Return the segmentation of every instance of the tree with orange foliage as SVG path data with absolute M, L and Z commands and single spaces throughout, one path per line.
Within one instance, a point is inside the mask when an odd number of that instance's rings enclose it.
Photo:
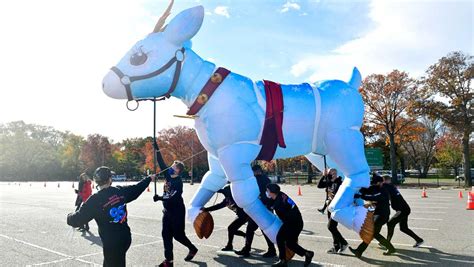
M 396 70 L 386 75 L 378 74 L 369 75 L 365 78 L 359 91 L 360 91 L 366 106 L 365 118 L 371 126 L 382 133 L 388 138 L 390 147 L 390 158 L 392 174 L 392 181 L 397 181 L 396 137 L 407 127 L 416 121 L 416 117 L 409 115 L 413 114 L 414 105 L 420 96 L 415 81 L 408 76 L 408 73 Z
M 207 155 L 204 148 L 200 142 L 194 129 L 183 126 L 177 126 L 175 127 L 161 130 L 157 135 L 157 139 L 164 161 L 169 165 L 175 160 L 184 160 L 186 167 L 199 177 L 203 175 L 208 170 L 207 161 Z M 150 136 L 142 149 L 145 156 L 145 168 L 148 169 L 153 170 L 153 140 Z M 157 165 L 157 172 L 161 171 Z

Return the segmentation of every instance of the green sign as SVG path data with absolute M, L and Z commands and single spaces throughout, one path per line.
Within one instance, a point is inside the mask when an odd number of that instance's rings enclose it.
M 371 169 L 382 169 L 383 167 L 383 159 L 382 150 L 379 148 L 365 148 L 365 154 L 368 164 L 369 165 Z

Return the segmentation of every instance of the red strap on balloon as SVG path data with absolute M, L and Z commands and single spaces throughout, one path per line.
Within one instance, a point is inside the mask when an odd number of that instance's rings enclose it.
M 263 132 L 261 137 L 260 144 L 262 147 L 259 154 L 256 159 L 269 161 L 273 159 L 275 153 L 278 145 L 279 147 L 286 148 L 284 140 L 282 128 L 283 118 L 283 97 L 280 84 L 270 81 L 264 80 L 266 99 L 266 112 Z

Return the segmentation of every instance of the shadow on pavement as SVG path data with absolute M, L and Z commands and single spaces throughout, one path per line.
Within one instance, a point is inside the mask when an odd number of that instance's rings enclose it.
M 439 250 L 435 248 L 422 248 L 414 250 L 403 249 L 397 248 L 397 252 L 393 255 L 389 256 L 380 256 L 384 259 L 376 259 L 368 258 L 363 255 L 360 260 L 368 264 L 374 265 L 391 266 L 400 266 L 401 262 L 396 262 L 393 260 L 397 257 L 405 261 L 404 265 L 407 264 L 428 265 L 457 266 L 474 266 L 474 256 L 458 255 L 444 252 Z
M 99 246 L 102 247 L 102 243 L 100 237 L 95 235 L 90 231 L 83 231 L 81 235 L 81 237 L 82 237 L 87 240 L 91 242 L 91 243 Z

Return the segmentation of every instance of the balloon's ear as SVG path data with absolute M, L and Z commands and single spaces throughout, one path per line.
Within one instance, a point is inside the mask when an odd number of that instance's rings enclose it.
M 184 10 L 174 17 L 171 21 L 166 27 L 163 33 L 166 39 L 170 42 L 178 46 L 182 46 L 185 42 L 191 39 L 199 30 L 202 24 L 204 17 L 204 8 L 201 6 L 197 6 L 192 8 Z

